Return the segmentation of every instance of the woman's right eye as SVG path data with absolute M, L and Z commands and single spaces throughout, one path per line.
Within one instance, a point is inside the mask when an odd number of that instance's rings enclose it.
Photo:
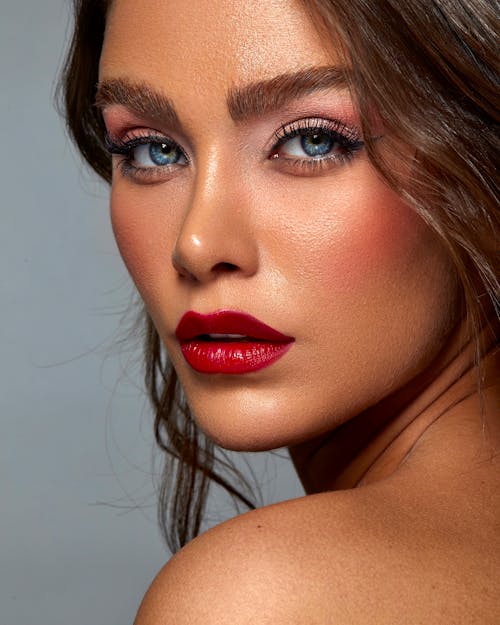
M 141 136 L 117 140 L 107 135 L 106 140 L 106 146 L 109 153 L 121 156 L 118 163 L 122 175 L 139 182 L 152 182 L 161 181 L 167 174 L 171 175 L 173 169 L 187 164 L 188 160 L 185 154 L 178 144 L 167 138 L 155 136 Z
M 170 166 L 176 164 L 184 164 L 186 159 L 182 151 L 175 143 L 161 142 L 152 142 L 139 145 L 131 150 L 131 156 L 135 165 L 144 168 Z

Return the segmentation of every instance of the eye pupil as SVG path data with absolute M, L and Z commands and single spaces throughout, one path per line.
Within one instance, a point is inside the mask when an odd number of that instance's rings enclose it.
M 179 160 L 181 154 L 179 149 L 174 144 L 168 143 L 151 143 L 149 150 L 149 154 L 151 159 L 156 165 L 161 166 L 173 164 Z
M 334 141 L 327 133 L 312 133 L 302 136 L 301 143 L 302 148 L 308 156 L 314 157 L 315 156 L 322 156 L 330 152 L 334 146 Z

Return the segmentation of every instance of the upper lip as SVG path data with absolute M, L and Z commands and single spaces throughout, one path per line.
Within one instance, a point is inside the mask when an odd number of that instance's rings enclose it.
M 275 342 L 287 342 L 294 341 L 293 337 L 287 336 L 265 324 L 254 317 L 242 312 L 222 310 L 207 314 L 203 314 L 192 311 L 186 312 L 182 317 L 176 329 L 175 333 L 178 340 L 183 341 L 189 340 L 201 335 L 214 334 L 239 334 L 249 338 Z

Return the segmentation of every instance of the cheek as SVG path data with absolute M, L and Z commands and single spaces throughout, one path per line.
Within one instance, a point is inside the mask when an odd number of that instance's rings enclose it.
M 355 193 L 353 198 L 346 198 L 344 206 L 339 206 L 343 216 L 336 223 L 328 243 L 324 242 L 318 249 L 319 268 L 323 268 L 322 282 L 331 292 L 344 293 L 351 291 L 358 291 L 359 287 L 372 284 L 380 286 L 385 281 L 393 282 L 399 276 L 403 276 L 409 269 L 414 268 L 419 255 L 430 239 L 425 227 L 416 214 L 388 189 L 378 193 L 376 189 L 364 189 L 362 193 Z
M 451 263 L 436 236 L 412 210 L 369 169 L 360 165 L 331 181 L 313 180 L 308 194 L 289 187 L 287 194 L 288 227 L 284 218 L 279 231 L 287 233 L 287 249 L 277 239 L 274 244 L 274 260 L 283 270 L 293 288 L 293 302 L 300 302 L 301 325 L 309 330 L 305 342 L 313 342 L 317 359 L 309 365 L 311 386 L 318 380 L 336 379 L 341 387 L 351 388 L 353 380 L 364 380 L 365 388 L 359 390 L 359 399 L 368 405 L 408 379 L 435 356 L 453 321 L 456 287 Z
M 143 188 L 116 184 L 112 189 L 110 204 L 110 211 L 113 230 L 120 253 L 129 272 L 139 292 L 147 304 L 153 300 L 159 285 L 171 265 L 171 256 L 175 227 L 175 213 L 170 206 L 166 205 L 164 196 L 155 198 L 155 190 L 149 188 L 145 193 Z
M 360 163 L 356 168 L 356 173 L 346 171 L 346 176 L 340 176 L 333 182 L 327 181 L 319 193 L 319 180 L 313 180 L 309 192 L 291 192 L 287 204 L 289 217 L 279 224 L 279 231 L 288 233 L 289 248 L 284 262 L 301 278 L 305 288 L 317 287 L 311 292 L 359 296 L 361 292 L 366 295 L 370 292 L 377 293 L 415 279 L 424 273 L 429 263 L 434 263 L 438 255 L 443 260 L 444 254 L 435 236 L 414 211 L 410 208 L 378 178 L 369 164 Z

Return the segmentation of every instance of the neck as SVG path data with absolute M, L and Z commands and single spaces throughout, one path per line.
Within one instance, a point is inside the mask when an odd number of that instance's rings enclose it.
M 352 488 L 382 480 L 397 471 L 425 433 L 429 434 L 436 423 L 441 421 L 448 423 L 450 428 L 461 428 L 460 419 L 469 419 L 473 415 L 480 423 L 485 395 L 480 396 L 478 379 L 482 380 L 482 392 L 487 388 L 495 387 L 493 394 L 498 398 L 500 394 L 500 355 L 497 350 L 498 340 L 490 326 L 486 324 L 480 337 L 484 350 L 480 368 L 474 366 L 475 342 L 462 340 L 460 330 L 456 331 L 433 363 L 404 387 L 362 413 L 352 418 L 341 426 L 314 439 L 289 448 L 290 455 L 307 494 L 313 493 Z M 441 432 L 436 444 L 443 448 Z

